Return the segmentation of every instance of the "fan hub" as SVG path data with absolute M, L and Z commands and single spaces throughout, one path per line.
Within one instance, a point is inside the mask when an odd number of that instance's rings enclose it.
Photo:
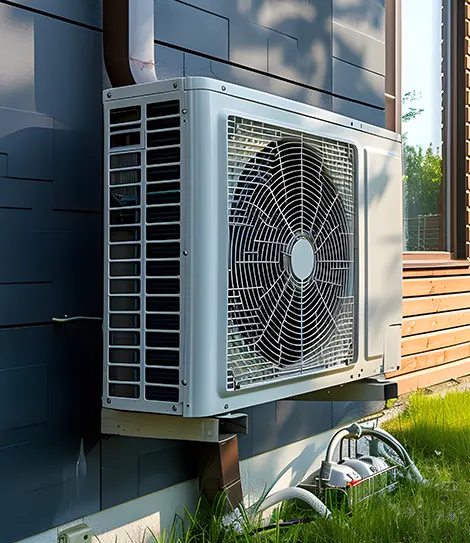
M 291 266 L 292 272 L 296 278 L 302 281 L 311 276 L 315 267 L 315 255 L 314 250 L 310 241 L 302 237 L 301 239 L 297 240 L 293 246 L 291 254 Z

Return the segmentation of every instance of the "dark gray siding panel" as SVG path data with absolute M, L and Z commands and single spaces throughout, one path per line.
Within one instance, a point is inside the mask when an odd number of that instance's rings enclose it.
M 101 232 L 101 216 L 93 214 L 71 213 L 46 210 L 41 215 L 33 209 L 27 209 L 28 199 L 24 198 L 25 209 L 0 209 L 0 219 L 3 224 L 8 224 L 17 233 L 6 242 L 4 255 L 8 260 L 3 259 L 0 268 L 0 296 L 3 302 L 0 306 L 0 326 L 20 325 L 50 322 L 53 317 L 61 317 L 65 315 L 82 315 L 97 316 L 101 315 L 101 261 L 102 244 L 98 233 Z M 33 248 L 31 253 L 27 252 L 28 245 L 33 245 L 37 242 L 41 242 Z M 41 260 L 36 264 L 33 259 L 36 255 Z M 19 245 L 23 239 L 27 243 L 23 246 Z M 24 270 L 23 264 L 30 266 Z
M 243 13 L 244 6 L 251 4 L 250 15 L 252 22 L 262 27 L 270 30 L 268 38 L 269 44 L 269 73 L 273 74 L 325 91 L 331 91 L 332 82 L 331 61 L 332 38 L 331 33 L 332 0 L 324 0 L 312 2 L 308 0 L 300 0 L 294 3 L 290 0 L 253 0 L 249 3 L 238 2 L 239 12 Z M 247 33 L 247 56 L 249 56 L 250 34 Z
M 385 103 L 384 93 L 385 91 L 385 77 L 352 65 L 337 59 L 333 58 L 333 91 L 335 95 L 351 99 L 369 105 L 384 109 Z
M 0 357 L 0 372 L 12 368 L 19 368 L 37 365 L 39 360 L 39 352 L 42 359 L 49 360 L 56 354 L 60 356 L 60 351 L 61 343 L 56 342 L 57 337 L 55 333 L 55 327 L 52 324 L 48 325 L 20 328 L 0 329 L 0 342 L 2 355 Z M 30 349 L 33 344 L 35 348 L 34 352 Z
M 1 121 L 0 126 L 0 152 L 5 156 L 6 164 L 5 176 L 20 179 L 30 179 L 48 181 L 53 181 L 54 162 L 54 120 L 51 116 L 24 111 L 8 109 L 1 107 L 0 112 Z
M 57 474 L 61 481 L 53 484 L 50 479 L 42 482 L 43 486 L 29 490 L 17 486 L 17 480 L 7 484 L 2 483 L 2 495 L 7 495 L 8 499 L 1 503 L 3 524 L 2 531 L 2 542 L 13 542 L 36 534 L 74 519 L 93 513 L 99 509 L 99 446 L 86 454 L 87 466 L 87 479 L 75 477 L 75 466 L 78 458 L 64 449 L 63 443 L 54 443 L 50 441 L 34 449 L 25 449 L 22 459 L 19 448 L 12 449 L 13 454 L 9 460 L 2 458 L 2 450 L 0 450 L 0 463 L 6 462 L 10 469 L 15 469 L 14 473 L 23 473 L 31 475 L 44 473 L 46 479 L 50 473 L 43 458 L 48 458 L 48 465 L 55 461 L 63 470 Z M 51 453 L 53 446 L 60 447 L 60 458 Z M 33 473 L 28 468 L 32 463 L 35 468 Z M 68 457 L 67 468 L 63 460 Z
M 192 51 L 227 60 L 229 55 L 229 22 L 226 18 L 210 12 L 199 9 L 186 3 L 181 3 L 174 0 L 156 0 L 156 16 L 155 21 L 156 37 L 158 41 L 179 46 Z
M 65 328 L 51 325 L 0 330 L 0 344 L 2 348 L 0 370 L 0 479 L 2 483 L 0 494 L 0 504 L 3 519 L 2 542 L 15 541 L 84 515 L 96 512 L 100 505 L 100 462 L 99 415 L 99 375 L 100 359 L 95 356 L 101 339 L 99 331 L 87 324 Z M 25 518 L 23 506 L 29 512 Z
M 47 419 L 47 366 L 39 366 L 16 368 L 12 368 L 3 372 L 0 382 L 0 431 L 8 431 L 44 423 Z M 14 395 L 10 394 L 13 389 L 19 392 Z M 0 480 L 4 481 L 4 477 Z
M 260 71 L 264 73 L 268 73 L 268 38 L 270 31 L 256 24 L 241 18 L 241 22 L 235 24 L 231 20 L 230 33 L 230 61 L 235 64 L 240 65 Z
M 323 432 L 331 428 L 331 420 L 332 412 L 331 402 L 312 402 L 281 401 L 254 408 L 251 424 L 253 435 L 253 454 L 257 455 L 289 444 Z
M 282 34 L 278 32 L 270 31 L 268 35 L 268 73 L 290 80 L 297 80 L 299 71 L 299 52 L 298 41 L 296 38 Z
M 22 230 L 18 229 L 13 236 L 6 237 L 2 242 L 2 257 L 0 260 L 0 284 L 30 283 L 39 282 L 44 284 L 51 281 L 52 277 L 52 269 L 53 265 L 51 260 L 55 255 L 50 233 L 26 229 Z M 0 180 L 0 193 L 2 184 Z
M 102 446 L 102 509 L 108 508 L 141 496 L 188 480 L 197 476 L 197 467 L 196 444 L 160 440 L 136 439 L 121 437 L 112 437 L 103 441 Z
M 307 87 L 302 87 L 291 82 L 272 78 L 266 75 L 254 74 L 247 70 L 215 61 L 210 61 L 210 73 L 212 77 L 269 93 L 280 95 L 285 97 L 329 110 L 331 110 L 331 96 L 322 92 L 317 91 Z
M 18 283 L 0 285 L 0 297 L 2 301 L 0 312 L 0 326 L 9 326 L 14 325 L 18 326 L 49 321 L 52 317 L 50 305 L 50 300 L 54 300 L 52 283 L 37 283 L 33 282 L 26 284 Z
M 334 21 L 333 22 L 333 56 L 354 65 L 376 73 L 385 76 L 385 43 L 363 33 Z
M 380 412 L 384 406 L 384 402 L 333 402 L 333 415 L 332 426 L 335 427 L 341 426 L 358 420 L 371 414 Z
M 375 38 L 383 42 L 385 41 L 385 0 L 333 0 L 333 19 L 341 23 L 357 30 L 367 35 Z
M 27 11 L 0 4 L 0 107 L 22 109 L 35 112 L 34 73 L 34 38 L 33 15 Z
M 184 54 L 183 52 L 173 48 L 161 45 L 156 45 L 155 50 L 155 61 L 158 78 L 162 80 L 167 79 L 183 77 L 184 73 Z
M 102 27 L 102 0 L 15 0 L 15 4 L 23 6 L 27 9 L 31 9 L 36 10 L 72 21 L 84 25 L 100 28 Z
M 370 124 L 382 127 L 385 127 L 385 111 L 382 109 L 373 108 L 344 99 L 333 97 L 333 112 Z
M 89 30 L 41 16 L 35 16 L 34 26 L 35 34 L 35 89 L 37 110 L 54 118 L 54 185 L 55 189 L 54 208 L 60 209 L 101 211 L 101 195 L 102 189 L 101 170 L 102 122 L 101 89 L 102 81 L 101 68 L 102 37 L 100 33 Z
M 178 442 L 173 443 L 163 442 L 162 448 L 140 455 L 138 461 L 138 472 L 139 496 L 153 492 L 157 489 L 165 488 L 191 479 L 197 477 L 197 454 L 196 449 L 197 445 Z
M 50 318 L 65 315 L 100 315 L 102 310 L 101 171 L 101 33 L 0 2 L 0 223 L 6 235 L 0 265 L 0 443 L 0 507 L 2 511 L 2 542 L 16 541 L 100 509 L 100 464 L 101 328 L 94 322 L 53 325 Z M 34 8 L 64 11 L 58 15 L 81 18 L 92 2 L 29 2 Z
M 174 1 L 184 3 L 208 12 L 228 18 L 233 17 L 239 10 L 239 2 L 231 0 L 171 0 Z M 157 8 L 161 0 L 155 0 L 155 4 Z M 246 7 L 244 11 L 246 12 Z
M 177 0 L 156 0 L 156 38 L 158 42 L 178 47 L 239 66 L 253 69 L 324 91 L 331 91 L 332 85 L 331 56 L 332 45 L 331 26 L 332 2 L 327 0 L 311 5 L 308 0 L 302 0 L 294 5 L 288 0 L 255 0 L 247 3 L 224 0 L 217 2 L 213 0 L 195 0 L 191 2 L 181 2 Z

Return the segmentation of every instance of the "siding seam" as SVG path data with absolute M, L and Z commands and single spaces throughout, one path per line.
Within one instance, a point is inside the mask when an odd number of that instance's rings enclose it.
M 233 62 L 218 58 L 207 54 L 192 50 L 166 42 L 158 40 L 155 40 L 155 44 L 166 47 L 213 61 L 245 70 L 254 73 L 277 80 L 290 83 L 301 88 L 309 89 L 334 98 L 337 98 L 368 107 L 375 110 L 383 112 L 386 108 L 358 100 L 320 88 L 308 85 L 299 81 L 294 81 L 287 78 Z M 381 75 L 362 68 L 358 68 L 375 75 Z M 357 66 L 349 63 L 352 66 L 357 68 Z
M 42 10 L 21 4 L 17 2 L 10 0 L 0 0 L 0 3 L 39 15 L 45 16 L 52 19 L 63 22 L 71 24 L 88 30 L 97 31 L 102 33 L 102 28 L 96 27 L 55 14 Z

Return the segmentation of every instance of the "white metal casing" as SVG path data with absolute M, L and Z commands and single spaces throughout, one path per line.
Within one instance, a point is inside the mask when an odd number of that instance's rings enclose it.
M 136 366 L 140 371 L 136 384 L 140 386 L 138 398 L 109 395 L 109 335 L 110 323 L 109 290 L 110 281 L 109 228 L 105 226 L 106 250 L 104 332 L 104 385 L 103 406 L 115 409 L 174 414 L 190 417 L 204 417 L 234 411 L 249 406 L 290 397 L 391 371 L 398 367 L 401 318 L 402 225 L 401 142 L 397 134 L 317 108 L 257 91 L 211 79 L 195 77 L 113 89 L 104 93 L 105 133 L 105 211 L 109 219 L 110 136 L 110 110 L 138 105 L 144 110 L 147 104 L 179 100 L 181 123 L 181 231 L 180 256 L 181 268 L 178 381 L 171 386 L 178 389 L 178 401 L 151 401 L 144 398 L 145 350 L 143 342 L 136 346 L 142 355 Z M 356 221 L 355 244 L 356 279 L 355 288 L 355 363 L 343 367 L 324 369 L 239 390 L 227 390 L 227 255 L 228 251 L 227 218 L 227 118 L 232 115 L 350 144 L 355 148 L 355 189 Z M 139 126 L 140 141 L 118 149 L 119 153 L 137 150 L 145 156 L 146 128 L 143 120 Z M 145 287 L 140 285 L 139 332 L 145 337 Z M 145 269 L 145 244 L 144 239 L 138 263 Z M 142 194 L 145 195 L 145 158 L 142 159 Z

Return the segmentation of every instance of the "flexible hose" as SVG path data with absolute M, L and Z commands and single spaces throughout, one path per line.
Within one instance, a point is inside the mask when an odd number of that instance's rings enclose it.
M 368 429 L 364 428 L 362 431 L 363 435 L 372 435 L 377 437 L 387 444 L 400 455 L 405 465 L 405 467 L 409 468 L 417 482 L 425 482 L 423 477 L 406 450 L 402 444 L 395 438 L 390 434 L 384 430 L 380 428 Z
M 262 504 L 257 509 L 257 513 L 260 513 L 279 503 L 289 500 L 298 499 L 303 501 L 325 518 L 331 518 L 331 513 L 327 507 L 313 494 L 307 490 L 295 487 L 289 487 L 279 491 L 266 498 Z
M 341 440 L 345 438 L 358 438 L 361 436 L 362 428 L 357 424 L 353 424 L 352 426 L 338 430 L 333 436 L 330 441 L 325 455 L 325 463 L 332 463 L 334 453 Z
M 323 464 L 326 465 L 332 462 L 333 456 L 336 449 L 342 439 L 347 438 L 359 439 L 361 436 L 368 435 L 375 436 L 391 447 L 401 458 L 406 467 L 409 468 L 416 481 L 421 483 L 425 482 L 421 474 L 404 447 L 399 441 L 386 431 L 380 428 L 371 428 L 363 427 L 357 424 L 353 424 L 352 426 L 338 430 L 332 438 L 328 446 Z
M 335 451 L 342 439 L 347 438 L 359 439 L 362 435 L 371 435 L 380 439 L 391 447 L 402 459 L 406 467 L 410 469 L 415 479 L 419 482 L 425 482 L 421 474 L 402 444 L 386 431 L 379 428 L 369 428 L 363 427 L 357 424 L 353 424 L 352 426 L 338 430 L 331 439 L 327 449 L 323 464 L 327 464 L 331 463 Z M 307 504 L 322 516 L 329 519 L 332 518 L 331 511 L 312 493 L 304 489 L 296 487 L 288 487 L 269 496 L 256 508 L 256 514 L 259 514 L 275 505 L 288 500 L 297 499 L 301 500 Z M 232 523 L 234 519 L 229 519 L 227 523 Z

